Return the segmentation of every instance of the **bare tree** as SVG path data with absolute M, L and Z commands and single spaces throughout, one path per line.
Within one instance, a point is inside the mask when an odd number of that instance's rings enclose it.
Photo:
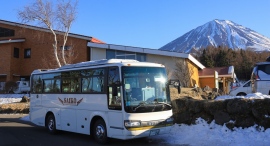
M 54 43 L 52 44 L 54 57 L 57 63 L 58 67 L 61 67 L 63 63 L 63 65 L 67 64 L 66 60 L 65 49 L 66 44 L 71 26 L 74 21 L 76 17 L 77 11 L 76 13 L 78 0 L 74 2 L 74 3 L 70 0 L 66 2 L 63 0 L 59 0 L 57 5 L 58 6 L 54 7 L 53 1 L 41 0 L 36 0 L 33 4 L 24 7 L 23 10 L 19 10 L 18 13 L 20 19 L 25 23 L 33 23 L 36 25 L 46 28 L 48 28 L 54 37 Z M 63 42 L 60 55 L 58 53 L 58 42 L 59 36 L 63 36 Z M 59 34 L 61 35 L 56 35 Z
M 41 59 L 42 66 L 43 68 L 41 69 L 47 69 L 56 68 L 59 66 L 56 63 L 51 61 L 52 60 L 54 60 L 54 52 L 50 51 L 52 52 L 44 53 L 43 52 Z M 66 62 L 67 64 L 71 64 L 75 62 L 79 55 L 78 51 L 74 49 L 71 48 L 76 48 L 76 44 L 73 45 L 71 41 L 69 44 L 69 46 L 70 48 L 65 50 L 65 54 Z M 62 59 L 61 55 L 60 57 L 59 56 L 60 60 Z
M 176 67 L 174 71 L 174 77 L 177 79 L 179 79 L 184 87 L 189 87 L 191 84 L 192 75 L 194 74 L 194 66 L 188 66 L 187 60 L 186 62 L 184 59 L 180 59 L 176 60 L 175 58 L 175 65 Z

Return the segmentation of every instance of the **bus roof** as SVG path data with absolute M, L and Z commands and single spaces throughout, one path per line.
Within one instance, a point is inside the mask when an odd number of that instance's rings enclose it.
M 72 68 L 76 68 L 83 67 L 92 66 L 103 65 L 115 63 L 127 63 L 140 62 L 136 60 L 117 59 L 108 59 L 110 60 L 104 59 L 100 59 L 102 60 L 98 60 L 90 61 L 82 62 L 74 64 L 68 64 L 61 67 L 58 69 L 60 70 Z
M 33 71 L 33 73 L 38 73 L 45 71 L 51 71 L 62 70 L 66 70 L 78 68 L 89 67 L 101 65 L 116 64 L 121 64 L 125 66 L 126 65 L 131 64 L 135 66 L 155 66 L 164 67 L 164 65 L 156 63 L 144 62 L 140 62 L 136 60 L 128 59 L 100 59 L 102 60 L 97 60 L 82 62 L 74 64 L 68 64 L 56 69 L 38 69 Z

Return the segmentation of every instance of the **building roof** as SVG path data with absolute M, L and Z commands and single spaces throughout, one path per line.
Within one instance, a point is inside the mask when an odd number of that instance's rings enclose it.
M 110 49 L 117 50 L 133 52 L 142 53 L 157 55 L 160 55 L 174 57 L 184 58 L 188 59 L 196 65 L 201 69 L 204 69 L 205 67 L 205 66 L 201 64 L 198 60 L 191 55 L 190 54 L 174 52 L 165 51 L 154 49 L 143 48 L 127 46 L 118 45 L 110 44 L 103 44 L 88 42 L 87 46 L 90 47 L 94 47 L 106 49 Z
M 216 70 L 218 74 L 218 77 L 228 77 L 235 78 L 236 76 L 234 72 L 234 66 L 230 66 L 228 67 L 219 67 L 209 68 L 205 68 L 199 71 L 199 76 L 200 78 L 207 77 L 214 77 L 215 73 Z
M 46 28 L 34 26 L 25 24 L 19 23 L 3 20 L 0 19 L 0 23 L 9 25 L 22 27 L 25 28 L 37 30 L 46 32 L 50 32 L 50 30 Z M 72 37 L 81 39 L 88 40 L 91 42 L 100 43 L 104 43 L 104 42 L 97 39 L 93 37 L 89 36 L 82 35 L 71 33 L 69 33 L 69 36 Z M 62 34 L 65 32 L 55 30 L 56 33 L 58 34 Z
M 104 44 L 106 43 L 102 41 L 97 39 L 97 38 L 92 37 L 91 42 L 95 43 Z

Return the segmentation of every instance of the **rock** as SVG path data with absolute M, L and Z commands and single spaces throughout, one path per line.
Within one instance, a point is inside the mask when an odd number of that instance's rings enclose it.
M 201 118 L 210 123 L 214 120 L 216 124 L 222 125 L 226 125 L 229 129 L 233 130 L 234 127 L 240 127 L 245 128 L 253 126 L 257 124 L 259 128 L 261 126 L 266 129 L 270 127 L 270 99 L 241 99 L 239 98 L 223 100 L 202 100 L 196 99 L 189 97 L 183 97 L 172 101 L 174 114 L 175 122 L 179 124 L 195 124 L 197 119 Z
M 222 125 L 230 121 L 230 117 L 228 113 L 221 111 L 217 111 L 216 113 L 215 111 L 214 117 L 215 123 L 221 125 Z
M 254 117 L 258 120 L 264 120 L 265 119 L 265 115 L 269 114 L 268 113 L 264 108 L 265 107 L 253 107 L 252 109 L 252 113 Z
M 181 123 L 188 124 L 188 125 L 192 124 L 192 118 L 190 117 L 192 117 L 190 112 L 186 111 L 180 113 L 178 113 L 174 115 L 175 122 L 177 123 Z
M 21 101 L 19 102 L 30 102 L 30 98 L 26 96 L 23 96 Z
M 203 111 L 203 102 L 198 100 L 195 100 L 191 102 L 187 105 L 189 107 L 189 111 L 195 113 L 199 113 Z
M 251 105 L 252 105 L 250 100 L 246 100 L 239 98 L 234 98 L 236 99 L 232 99 L 228 101 L 227 106 L 227 110 L 229 114 L 238 114 L 243 115 L 241 114 L 247 115 L 251 113 Z
M 270 119 L 265 119 L 261 120 L 258 124 L 259 125 L 265 128 L 265 129 L 270 128 Z
M 207 101 L 209 102 L 205 102 L 204 107 L 204 109 L 207 113 L 208 111 L 211 115 L 215 115 L 215 112 L 219 111 L 223 111 L 226 110 L 226 103 L 228 102 L 224 101 Z
M 200 112 L 202 113 L 198 113 L 193 116 L 192 123 L 196 123 L 195 122 L 198 118 L 202 118 L 203 119 L 209 124 L 214 120 L 214 116 L 206 112 Z
M 233 129 L 235 126 L 235 124 L 231 122 L 229 122 L 225 124 L 228 129 L 233 130 Z
M 235 126 L 238 127 L 247 128 L 253 126 L 255 123 L 254 117 L 253 117 L 249 115 L 248 116 L 244 115 L 236 115 Z

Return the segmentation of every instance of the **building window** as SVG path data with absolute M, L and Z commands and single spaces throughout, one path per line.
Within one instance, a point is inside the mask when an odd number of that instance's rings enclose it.
M 0 27 L 0 37 L 9 37 L 14 36 L 14 30 Z
M 25 49 L 24 52 L 24 58 L 31 58 L 31 49 L 29 48 L 27 49 Z
M 14 48 L 14 54 L 13 52 L 14 56 L 13 54 L 14 58 L 19 58 L 19 48 Z
M 72 46 L 65 46 L 64 45 L 64 50 L 68 50 L 72 49 Z M 60 50 L 62 50 L 63 48 L 63 46 L 60 46 Z
M 146 55 L 142 53 L 136 53 L 136 60 L 138 60 L 142 62 L 145 62 L 146 60 Z
M 115 50 L 106 50 L 106 59 L 111 59 L 115 58 Z
M 119 59 L 132 59 L 137 60 L 143 62 L 147 61 L 146 60 L 146 54 L 133 52 L 122 51 L 114 50 L 106 50 L 106 59 L 114 59 L 112 58 Z

